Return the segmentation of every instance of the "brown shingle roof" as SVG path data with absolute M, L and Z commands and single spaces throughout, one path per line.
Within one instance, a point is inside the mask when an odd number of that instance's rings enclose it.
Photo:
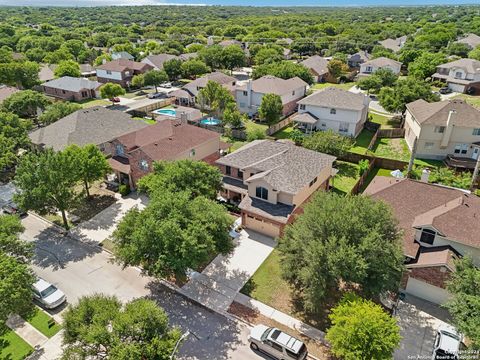
M 106 63 L 97 67 L 99 69 L 111 71 L 120 72 L 127 70 L 145 71 L 152 68 L 152 66 L 148 64 L 133 61 L 125 59 L 118 59 Z
M 379 67 L 390 66 L 395 66 L 402 65 L 402 63 L 398 61 L 388 58 L 384 57 L 380 57 L 368 61 L 363 64 L 366 65 L 371 65 Z
M 308 58 L 301 62 L 302 66 L 303 65 L 312 71 L 318 76 L 328 73 L 328 61 L 324 58 L 318 55 L 316 55 Z
M 480 46 L 480 36 L 472 33 L 470 34 L 469 34 L 465 37 L 461 39 L 458 40 L 457 43 L 461 43 L 465 44 L 471 48 L 475 48 L 478 46 Z
M 269 75 L 267 75 L 252 81 L 252 90 L 258 93 L 265 94 L 272 93 L 280 96 L 292 92 L 292 91 L 302 87 L 306 87 L 308 84 L 298 77 L 294 77 L 286 80 L 284 79 Z M 247 90 L 247 84 L 237 87 L 238 90 Z
M 327 107 L 351 110 L 363 110 L 366 106 L 367 96 L 361 93 L 355 93 L 337 88 L 330 87 L 323 90 L 317 91 L 298 102 L 298 104 L 310 105 L 323 107 Z
M 446 100 L 447 101 L 429 103 L 422 99 L 420 99 L 406 105 L 407 109 L 420 124 L 426 124 L 444 126 L 446 125 L 450 110 L 454 110 L 456 113 L 452 115 L 455 126 L 480 128 L 480 110 L 479 110 L 460 99 Z
M 0 103 L 4 102 L 2 101 L 4 100 L 14 93 L 15 93 L 21 90 L 14 87 L 6 86 L 0 86 Z
M 213 72 L 205 75 L 185 85 L 183 88 L 187 90 L 192 90 L 196 91 L 197 87 L 201 87 L 201 88 L 205 87 L 208 81 L 213 81 L 221 85 L 224 85 L 228 87 L 233 87 L 237 80 L 233 77 L 218 71 L 217 72 Z
M 437 68 L 443 68 L 447 69 L 456 68 L 461 68 L 472 74 L 480 72 L 480 61 L 473 59 L 462 58 L 448 63 L 442 64 L 437 66 Z
M 410 263 L 405 266 L 408 268 L 423 267 L 427 267 L 446 266 L 453 271 L 455 270 L 454 260 L 458 258 L 458 254 L 449 246 L 444 246 L 440 247 L 428 248 L 424 247 L 420 248 L 418 255 L 414 262 Z

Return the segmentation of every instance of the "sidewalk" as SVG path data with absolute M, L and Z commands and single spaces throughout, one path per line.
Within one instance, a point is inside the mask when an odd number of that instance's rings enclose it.
M 11 329 L 25 341 L 34 348 L 42 345 L 49 339 L 41 333 L 29 323 L 17 315 L 11 315 L 6 322 L 7 326 Z

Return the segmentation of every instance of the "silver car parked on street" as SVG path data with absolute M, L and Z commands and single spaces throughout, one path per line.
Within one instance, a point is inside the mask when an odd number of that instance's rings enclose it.
M 276 328 L 270 327 L 263 325 L 256 325 L 251 331 L 248 339 L 251 347 L 254 350 L 260 351 L 270 356 L 280 360 L 287 360 L 291 359 L 298 360 L 303 360 L 307 358 L 308 353 L 305 344 L 301 341 Z

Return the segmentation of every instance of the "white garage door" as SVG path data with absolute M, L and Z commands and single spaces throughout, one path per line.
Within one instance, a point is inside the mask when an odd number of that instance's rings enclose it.
M 463 85 L 451 83 L 449 83 L 448 86 L 452 91 L 462 93 L 465 91 L 465 86 Z
M 278 226 L 267 221 L 264 221 L 260 219 L 255 218 L 249 215 L 248 215 L 244 218 L 246 218 L 246 222 L 245 227 L 249 228 L 250 229 L 274 238 L 279 236 L 280 234 L 280 229 Z
M 429 301 L 437 304 L 441 304 L 445 302 L 449 299 L 450 295 L 446 290 L 439 287 L 434 286 L 420 280 L 410 277 L 407 284 L 406 291 L 407 293 Z

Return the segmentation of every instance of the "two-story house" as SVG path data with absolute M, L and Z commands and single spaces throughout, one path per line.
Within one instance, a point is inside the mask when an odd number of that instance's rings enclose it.
M 347 63 L 350 68 L 359 68 L 361 64 L 362 64 L 370 60 L 371 56 L 369 53 L 363 50 L 361 50 L 356 53 L 348 56 L 347 59 Z
M 406 105 L 405 130 L 405 141 L 412 152 L 416 140 L 416 157 L 420 158 L 446 160 L 447 164 L 457 167 L 462 163 L 467 167 L 473 168 L 480 151 L 476 145 L 480 140 L 480 110 L 459 99 L 448 100 L 440 102 L 429 103 L 424 100 L 420 99 Z
M 165 119 L 154 124 L 118 137 L 109 142 L 108 153 L 111 157 L 109 162 L 120 183 L 127 184 L 134 190 L 139 179 L 152 171 L 154 162 L 164 160 L 178 160 L 183 159 L 202 160 L 211 164 L 220 157 L 220 150 L 225 148 L 225 144 L 220 142 L 220 134 L 215 132 L 194 126 L 182 121 Z
M 460 59 L 448 63 L 439 65 L 435 74 L 432 75 L 432 79 L 445 82 L 449 88 L 453 91 L 462 93 L 471 92 L 471 91 L 476 92 L 480 91 L 480 61 L 472 59 Z
M 267 75 L 255 80 L 249 80 L 246 84 L 236 87 L 235 94 L 236 101 L 240 112 L 245 113 L 251 116 L 256 115 L 261 104 L 262 99 L 265 94 L 275 94 L 281 97 L 283 108 L 282 114 L 286 116 L 294 112 L 297 106 L 297 102 L 305 96 L 308 84 L 298 77 L 287 79 L 283 79 L 273 76 Z
M 197 53 L 188 53 L 182 54 L 178 56 L 170 54 L 162 53 L 164 54 L 158 54 L 150 55 L 141 60 L 142 63 L 148 64 L 154 67 L 154 69 L 159 70 L 163 70 L 163 64 L 168 61 L 173 59 L 177 59 L 181 61 L 184 61 L 197 57 Z
M 394 52 L 398 52 L 404 45 L 407 40 L 407 36 L 402 36 L 394 39 L 390 38 L 380 41 L 379 40 L 379 44 L 385 48 L 393 51 Z
M 224 176 L 222 196 L 227 199 L 238 203 L 241 210 L 242 223 L 244 227 L 272 237 L 280 236 L 286 224 L 293 221 L 292 216 L 307 199 L 317 190 L 321 189 L 326 190 L 329 186 L 329 180 L 332 175 L 332 167 L 336 157 L 299 147 L 288 141 L 255 140 L 230 154 L 219 159 L 216 163 Z
M 390 205 L 402 231 L 406 271 L 401 284 L 401 288 L 405 292 L 435 303 L 443 303 L 451 297 L 446 288 L 446 283 L 455 269 L 455 259 L 467 255 L 471 256 L 476 265 L 480 267 L 480 224 L 478 220 L 480 212 L 480 198 L 461 190 L 409 179 L 400 179 L 381 177 L 375 177 L 364 193 Z
M 332 130 L 337 133 L 348 136 L 355 137 L 361 132 L 368 117 L 369 97 L 361 93 L 355 93 L 336 88 L 331 87 L 320 91 L 317 91 L 298 102 L 298 113 L 293 119 L 299 128 L 305 132 Z
M 365 62 L 360 65 L 360 71 L 358 75 L 359 78 L 371 75 L 376 71 L 380 69 L 387 69 L 391 70 L 394 74 L 399 75 L 401 70 L 402 63 L 398 61 L 388 58 L 384 57 L 380 57 Z
M 465 44 L 468 48 L 472 50 L 479 46 L 480 46 L 480 36 L 479 36 L 475 34 L 471 33 L 466 36 L 457 40 L 457 43 Z
M 96 68 L 97 80 L 102 83 L 108 83 L 108 82 L 120 84 L 123 87 L 127 87 L 129 86 L 134 75 L 142 74 L 154 68 L 151 65 L 139 62 L 137 62 L 125 59 L 118 59 L 106 63 L 101 65 Z

